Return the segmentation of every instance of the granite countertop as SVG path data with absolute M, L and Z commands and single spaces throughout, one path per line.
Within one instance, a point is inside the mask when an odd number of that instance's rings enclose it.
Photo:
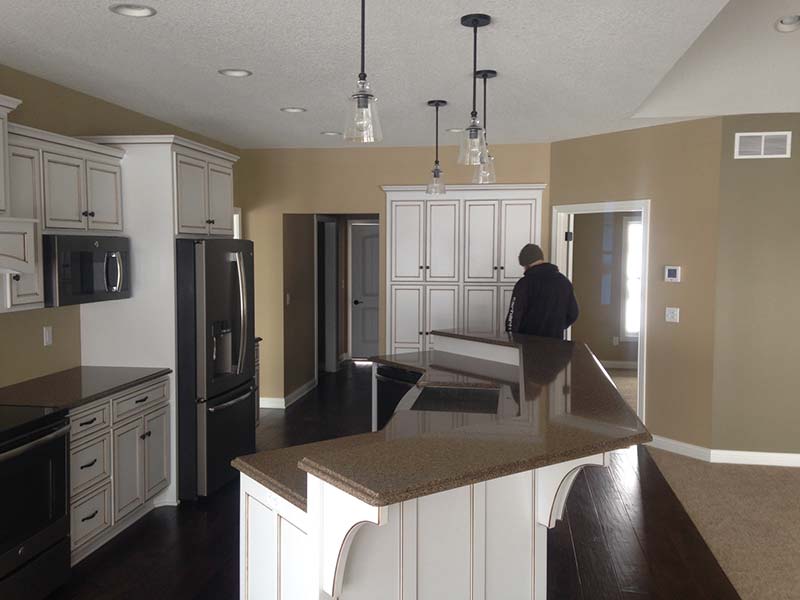
M 0 388 L 0 405 L 13 406 L 31 406 L 72 409 L 133 386 L 168 374 L 172 371 L 168 368 L 125 367 L 85 366 L 69 369 Z
M 376 363 L 423 373 L 418 387 L 452 388 L 432 403 L 436 410 L 398 410 L 382 431 L 274 451 L 268 451 L 234 460 L 234 466 L 305 510 L 305 473 L 313 474 L 371 505 L 382 506 L 519 472 L 650 441 L 652 437 L 622 397 L 591 351 L 585 345 L 558 340 L 518 335 L 486 336 L 464 335 L 457 331 L 438 331 L 434 334 L 520 348 L 523 367 L 433 351 L 374 357 Z M 459 394 L 466 388 L 498 389 L 498 400 L 488 404 L 485 413 L 459 408 Z M 447 381 L 464 382 L 461 386 Z M 512 391 L 503 396 L 502 389 Z

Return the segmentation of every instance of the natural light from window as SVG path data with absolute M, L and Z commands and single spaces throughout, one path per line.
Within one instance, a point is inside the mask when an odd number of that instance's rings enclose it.
M 623 294 L 622 317 L 622 336 L 626 338 L 638 338 L 640 330 L 641 312 L 642 268 L 642 223 L 640 219 L 629 217 L 624 220 L 623 243 Z

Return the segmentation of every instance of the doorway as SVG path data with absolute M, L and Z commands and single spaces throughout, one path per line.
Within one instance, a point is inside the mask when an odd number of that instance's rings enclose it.
M 379 311 L 379 228 L 377 220 L 348 220 L 349 287 L 349 354 L 354 359 L 367 359 L 378 354 Z
M 553 207 L 553 226 L 552 251 L 553 261 L 573 283 L 581 312 L 579 319 L 568 331 L 568 339 L 587 344 L 603 365 L 627 403 L 645 420 L 645 380 L 647 273 L 649 226 L 649 200 L 559 206 Z

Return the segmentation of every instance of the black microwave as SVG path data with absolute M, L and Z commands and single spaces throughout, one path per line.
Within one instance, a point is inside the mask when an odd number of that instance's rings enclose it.
M 130 261 L 130 242 L 128 238 L 112 236 L 43 235 L 45 306 L 63 306 L 110 300 L 129 298 L 131 294 Z

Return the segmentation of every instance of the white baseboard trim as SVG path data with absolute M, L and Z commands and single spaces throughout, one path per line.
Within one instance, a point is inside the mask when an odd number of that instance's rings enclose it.
M 607 369 L 626 369 L 635 370 L 639 367 L 637 361 L 626 361 L 604 360 L 600 360 L 602 366 Z
M 308 381 L 290 393 L 285 397 L 285 407 L 289 406 L 297 400 L 316 387 L 318 382 L 316 377 L 313 379 Z
M 727 450 L 717 449 L 711 449 L 659 436 L 654 435 L 652 440 L 648 445 L 667 451 L 712 463 L 790 467 L 800 467 L 800 453 L 783 453 Z
M 281 397 L 259 397 L 259 407 L 263 409 L 283 409 L 286 407 L 285 403 L 285 399 Z

